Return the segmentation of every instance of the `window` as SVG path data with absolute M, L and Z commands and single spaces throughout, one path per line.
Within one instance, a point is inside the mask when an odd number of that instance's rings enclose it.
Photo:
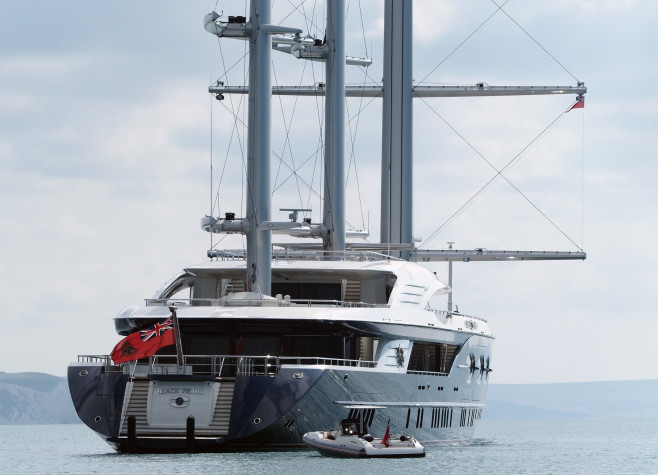
M 408 367 L 409 371 L 435 372 L 438 373 L 449 373 L 451 367 L 459 346 L 440 343 L 414 341 Z

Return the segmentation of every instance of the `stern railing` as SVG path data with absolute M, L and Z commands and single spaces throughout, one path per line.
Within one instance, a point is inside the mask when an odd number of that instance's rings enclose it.
M 199 298 L 185 299 L 177 298 L 171 299 L 165 298 L 145 299 L 146 306 L 163 306 L 167 307 L 174 306 L 178 307 L 183 306 L 196 306 L 229 307 L 237 306 L 246 307 L 285 307 L 296 306 L 319 307 L 352 308 L 388 308 L 389 304 L 376 304 L 364 302 L 357 302 L 326 299 L 291 299 L 286 297 L 273 299 L 269 298 L 257 299 L 234 299 L 212 298 Z
M 109 355 L 81 355 L 77 358 L 79 363 L 89 363 L 102 364 L 107 372 L 122 372 L 132 377 L 140 377 L 178 375 L 186 375 L 207 376 L 215 378 L 243 376 L 275 376 L 283 366 L 317 366 L 363 368 L 374 368 L 378 363 L 374 361 L 321 357 L 297 356 L 287 356 L 283 357 L 267 355 L 263 356 L 255 355 L 183 355 L 183 365 L 178 365 L 177 355 L 156 355 L 142 360 L 126 362 L 120 365 L 114 365 Z

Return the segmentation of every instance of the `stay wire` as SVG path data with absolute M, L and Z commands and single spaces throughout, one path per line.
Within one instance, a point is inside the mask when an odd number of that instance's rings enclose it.
M 280 161 L 275 180 L 275 188 L 281 168 L 281 164 L 284 159 L 286 149 L 288 150 L 293 171 L 295 168 L 295 162 L 290 139 L 290 130 L 300 96 L 295 97 L 294 103 L 289 120 L 286 117 L 282 99 L 279 94 L 279 103 L 283 120 L 283 124 L 285 129 L 285 138 L 281 154 Z M 300 205 L 303 206 L 303 201 L 299 184 L 298 175 L 294 173 L 296 179 L 297 189 Z M 272 63 L 272 67 L 275 83 L 278 87 L 278 80 L 274 63 Z M 300 77 L 300 82 L 303 75 L 303 71 Z M 271 193 L 274 194 L 274 189 Z M 304 64 L 304 69 L 306 65 Z
M 295 4 L 290 0 L 287 2 L 294 8 L 278 23 L 279 25 L 289 18 L 292 15 L 296 12 L 300 13 L 306 21 L 307 25 L 307 32 L 310 31 L 309 24 L 314 27 L 317 31 L 321 31 L 323 29 L 316 25 L 313 19 L 307 15 L 305 9 L 303 8 L 307 0 L 303 0 L 297 4 Z M 314 2 L 313 15 L 315 12 L 315 8 L 316 4 Z
M 362 229 L 365 229 L 365 220 L 363 206 L 363 202 L 361 193 L 359 176 L 356 159 L 355 148 L 356 137 L 360 121 L 360 118 L 364 97 L 362 94 L 359 98 L 359 112 L 357 112 L 357 120 L 353 132 L 351 125 L 351 119 L 348 119 L 348 123 L 350 134 L 351 147 L 350 164 L 354 164 L 354 173 L 357 190 L 357 194 L 359 201 L 359 206 L 362 222 Z M 367 58 L 368 54 L 361 4 L 360 0 L 358 3 L 365 51 Z M 363 68 L 364 73 L 362 83 L 364 87 L 368 76 L 368 67 Z M 349 174 L 350 166 L 348 166 L 348 172 L 345 184 L 346 188 L 349 180 Z M 348 102 L 346 97 L 346 109 L 348 109 Z
M 215 198 L 211 206 L 211 215 L 213 214 L 215 205 L 216 204 L 219 214 L 220 198 L 220 191 L 227 164 L 232 142 L 235 135 L 237 132 L 238 141 L 244 167 L 244 150 L 240 134 L 237 127 L 239 120 L 233 100 L 232 95 L 229 95 L 230 108 L 225 105 L 223 100 L 220 104 L 230 112 L 234 119 L 234 124 L 231 133 L 224 162 L 217 186 L 217 190 L 215 194 Z M 236 65 L 242 63 L 244 69 L 244 59 L 248 53 L 245 51 L 240 59 L 235 62 L 230 68 L 226 69 L 226 63 L 220 39 L 221 38 L 217 37 L 217 42 L 224 73 L 219 77 L 226 79 L 228 85 L 228 72 L 233 69 Z M 242 109 L 242 97 L 238 104 L 237 110 Z M 241 196 L 244 196 L 244 179 L 242 182 L 242 191 Z M 211 248 L 214 248 L 221 240 L 213 245 L 211 236 Z M 245 73 L 243 69 L 243 78 Z M 241 208 L 244 206 L 242 202 Z
M 231 95 L 229 95 L 229 100 L 230 108 L 222 101 L 219 103 L 234 117 L 234 122 L 228 144 L 226 154 L 217 186 L 216 194 L 213 191 L 213 180 L 214 170 L 213 155 L 212 151 L 213 147 L 213 127 L 212 100 L 211 101 L 210 113 L 211 119 L 211 129 L 210 133 L 211 149 L 211 215 L 213 215 L 215 210 L 216 205 L 219 213 L 219 194 L 229 156 L 232 143 L 235 136 L 237 135 L 242 157 L 244 162 L 244 151 L 238 128 L 240 122 L 244 124 L 239 118 Z M 221 62 L 225 73 L 221 77 L 228 78 L 228 71 L 240 63 L 240 60 L 235 63 L 227 70 L 220 39 L 217 37 L 218 47 L 220 52 Z M 211 232 L 211 249 L 214 249 L 226 236 L 221 237 L 217 242 L 213 244 L 213 235 Z M 238 105 L 237 109 L 241 110 L 242 98 Z M 245 54 L 242 59 L 247 55 Z
M 318 197 L 320 205 L 320 212 L 322 216 L 322 199 L 321 195 L 322 191 L 322 173 L 318 173 L 318 169 L 322 170 L 322 161 L 324 145 L 323 129 L 324 123 L 324 115 L 320 106 L 323 100 L 316 96 L 315 99 L 316 112 L 318 121 L 318 140 L 316 150 L 314 153 L 314 160 L 310 183 L 312 183 L 308 191 L 307 204 L 305 208 L 312 209 L 311 201 L 314 194 Z M 315 63 L 311 61 L 311 73 L 313 81 L 313 85 L 317 83 L 316 78 Z M 316 177 L 316 173 L 319 181 L 319 192 L 314 189 L 313 187 Z M 313 7 L 313 18 L 316 16 L 317 2 L 314 2 Z M 322 31 L 317 26 L 314 36 L 317 36 L 317 32 Z
M 542 138 L 546 135 L 551 128 L 572 108 L 570 107 L 562 112 L 551 122 L 520 151 L 502 168 L 499 170 L 483 155 L 461 134 L 445 119 L 423 98 L 421 99 L 428 107 L 438 117 L 470 148 L 492 168 L 497 173 L 489 180 L 442 224 L 437 228 L 419 248 L 423 248 L 450 223 L 466 208 L 471 204 L 500 177 L 501 177 L 516 191 L 538 212 L 557 230 L 569 241 L 582 251 L 582 248 L 572 239 L 534 203 L 502 173 L 508 169 L 533 146 Z
M 214 205 L 213 168 L 213 131 L 212 96 L 209 96 L 210 130 L 209 136 L 210 144 L 210 177 L 209 181 L 210 215 L 211 217 L 213 215 Z M 212 231 L 209 235 L 210 249 L 213 249 L 213 234 Z
M 540 43 L 524 28 L 510 15 L 503 9 L 504 5 L 510 0 L 507 0 L 504 4 L 499 6 L 496 2 L 496 0 L 489 0 L 496 6 L 522 31 L 553 60 L 568 74 L 577 82 L 580 82 L 578 78 L 572 73 Z
M 361 26 L 364 45 L 365 55 L 367 59 L 370 56 L 368 50 L 368 49 L 365 32 L 365 28 L 363 18 L 363 14 L 361 6 L 362 5 L 360 0 L 359 0 L 358 4 L 359 10 L 359 15 Z M 365 69 L 366 69 L 367 72 L 367 66 Z
M 247 128 L 247 126 L 243 120 L 238 117 L 239 111 L 243 111 L 244 97 L 239 98 L 237 108 L 233 101 L 233 95 L 229 94 L 228 96 L 230 107 L 226 106 L 225 101 L 220 101 L 220 104 L 228 110 L 233 117 L 234 121 L 224 162 L 217 186 L 217 200 L 219 206 L 219 191 L 221 187 L 229 156 L 231 144 L 234 136 L 237 132 L 238 141 L 244 169 L 245 163 L 244 150 L 242 136 L 238 130 L 238 123 L 242 124 L 243 128 Z M 218 43 L 222 65 L 226 65 L 221 43 L 218 37 Z M 227 72 L 226 69 L 223 77 L 227 78 L 227 84 L 229 86 Z M 246 58 L 246 54 L 243 54 L 242 59 Z M 244 193 L 244 182 L 242 182 L 243 191 Z M 243 78 L 245 74 L 249 72 L 243 72 Z M 241 208 L 245 205 L 243 202 Z M 231 68 L 235 66 L 236 62 Z
M 289 164 L 284 161 L 276 152 L 272 152 L 275 157 L 280 161 L 280 164 L 287 168 L 290 172 L 290 175 L 277 186 L 273 191 L 274 192 L 278 191 L 288 180 L 294 176 L 297 176 L 302 185 L 306 187 L 314 194 L 318 197 L 322 197 L 314 188 L 314 187 L 301 177 L 298 173 L 296 172 L 313 158 L 316 156 L 317 150 L 314 152 L 304 161 L 301 164 L 297 169 L 292 168 Z
M 362 220 L 362 228 L 365 228 L 365 220 L 363 210 L 363 202 L 361 194 L 359 177 L 355 150 L 356 136 L 358 131 L 360 114 L 358 114 L 354 130 L 352 130 L 351 121 L 348 121 L 351 148 L 350 153 L 350 161 L 348 167 L 348 171 L 345 182 L 345 187 L 347 188 L 349 181 L 350 171 L 352 164 L 354 167 L 354 174 L 357 190 L 357 194 L 359 201 L 359 208 Z M 349 110 L 346 99 L 346 107 L 349 117 Z M 363 96 L 361 95 L 359 108 L 363 100 Z
M 314 96 L 316 109 L 316 113 L 318 124 L 318 145 L 316 149 L 315 156 L 316 159 L 313 171 L 313 176 L 312 183 L 314 182 L 318 168 L 322 169 L 324 163 L 323 159 L 325 143 L 324 142 L 324 106 L 325 96 Z M 311 200 L 314 192 L 318 195 L 320 200 L 320 213 L 323 217 L 322 202 L 323 183 L 322 176 L 323 175 L 320 171 L 318 179 L 319 183 L 319 191 L 316 191 L 313 187 L 309 188 L 308 203 L 307 208 L 312 209 Z M 311 71 L 314 84 L 317 84 L 317 80 L 315 68 L 315 63 L 311 61 Z M 324 83 L 324 79 L 322 76 L 322 80 Z M 320 223 L 324 220 L 320 219 Z
M 240 174 L 241 178 L 240 209 L 245 211 L 245 178 L 247 171 L 247 165 L 245 157 L 245 150 L 243 138 L 246 135 L 248 127 L 244 120 L 239 117 L 239 113 L 245 114 L 244 97 L 241 96 L 237 106 L 234 104 L 232 94 L 228 94 L 230 107 L 226 106 L 224 99 L 220 103 L 232 116 L 234 121 L 221 175 L 217 188 L 217 206 L 219 209 L 219 196 L 221 185 L 228 161 L 231 145 L 234 137 L 237 137 L 242 164 L 243 173 Z M 224 73 L 218 80 L 225 78 L 227 87 L 229 85 L 228 74 L 237 65 L 242 64 L 242 82 L 245 83 L 249 73 L 249 68 L 245 59 L 248 57 L 248 43 L 244 42 L 244 48 L 242 56 L 237 60 L 227 69 L 220 38 L 217 39 L 223 66 L 224 66 Z M 244 11 L 243 15 L 247 18 L 248 10 L 249 0 L 245 0 L 244 5 Z M 245 235 L 241 233 L 242 246 L 243 250 L 246 249 Z M 226 236 L 224 236 L 216 245 L 220 243 Z M 239 127 L 242 126 L 242 133 L 241 135 Z M 247 194 L 252 191 L 247 188 Z
M 585 155 L 585 115 L 583 111 L 582 118 L 581 148 L 581 248 L 584 249 L 585 247 L 584 224 L 584 187 Z
M 473 36 L 494 16 L 501 10 L 503 6 L 511 0 L 506 0 L 501 7 L 497 5 L 498 9 L 493 12 L 472 32 L 460 43 L 438 64 L 426 75 L 424 76 L 422 80 L 417 83 L 418 86 L 424 83 L 426 79 L 444 63 L 459 49 Z

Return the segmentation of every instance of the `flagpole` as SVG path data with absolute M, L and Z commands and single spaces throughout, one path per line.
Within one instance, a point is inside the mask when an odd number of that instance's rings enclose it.
M 175 338 L 177 357 L 177 363 L 179 367 L 183 367 L 183 356 L 181 339 L 180 332 L 176 310 L 176 307 L 173 306 L 168 308 L 172 313 L 171 317 L 172 317 L 174 328 Z

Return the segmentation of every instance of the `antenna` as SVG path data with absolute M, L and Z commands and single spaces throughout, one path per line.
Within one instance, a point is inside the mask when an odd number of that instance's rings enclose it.
M 452 270 L 453 260 L 449 261 L 449 269 L 448 284 L 451 290 L 448 294 L 448 306 L 447 310 L 450 315 L 452 313 L 453 299 L 452 301 L 453 295 L 453 290 L 452 292 L 453 287 L 452 280 Z M 453 245 L 456 243 L 451 241 L 447 242 L 448 246 L 449 249 L 453 249 Z

